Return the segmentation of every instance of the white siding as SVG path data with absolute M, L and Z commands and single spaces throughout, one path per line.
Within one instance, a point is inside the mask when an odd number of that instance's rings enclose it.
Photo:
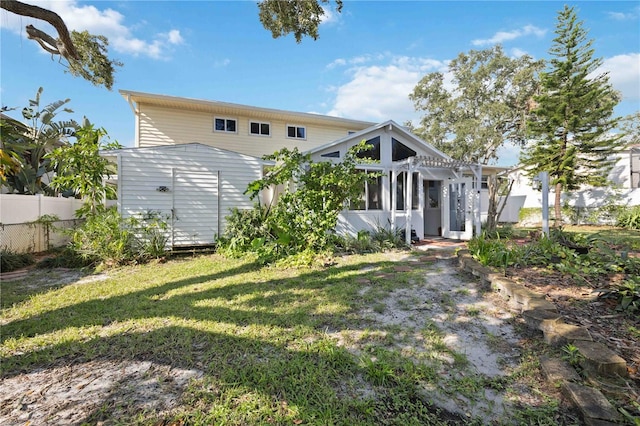
M 186 111 L 141 104 L 139 108 L 139 125 L 138 146 L 145 147 L 191 143 L 196 142 L 257 157 L 272 153 L 285 147 L 291 149 L 295 147 L 302 151 L 345 137 L 349 130 L 362 130 L 349 127 L 332 126 L 330 127 L 296 121 L 275 121 L 245 116 L 231 116 L 222 114 L 218 117 L 237 119 L 237 133 L 217 132 L 213 131 L 215 114 L 196 111 Z M 271 132 L 270 136 L 249 135 L 249 124 L 250 120 L 270 123 Z M 306 140 L 287 138 L 287 125 L 306 126 Z
M 164 218 L 172 218 L 172 208 L 176 207 L 179 212 L 178 216 L 185 214 L 192 220 L 203 221 L 200 231 L 203 235 L 212 230 L 219 234 L 223 232 L 225 225 L 225 217 L 231 208 L 251 208 L 253 204 L 244 192 L 249 182 L 260 178 L 262 174 L 262 163 L 256 158 L 224 150 L 208 147 L 198 144 L 189 144 L 155 148 L 125 149 L 120 152 L 119 168 L 119 194 L 118 207 L 123 217 L 136 216 L 149 211 L 159 212 Z M 210 215 L 199 216 L 196 220 L 194 213 L 185 213 L 184 208 L 186 204 L 202 206 L 202 210 L 212 210 Z M 217 196 L 217 207 L 213 207 L 211 197 L 214 192 Z M 169 190 L 164 192 L 157 189 L 163 185 Z M 185 187 L 200 188 L 195 192 L 191 188 L 185 191 Z M 180 187 L 175 187 L 176 181 Z M 202 201 L 201 197 L 209 199 Z
M 171 246 L 188 246 L 208 244 L 213 243 L 218 232 L 219 205 L 218 172 L 200 172 L 173 168 L 173 212 Z

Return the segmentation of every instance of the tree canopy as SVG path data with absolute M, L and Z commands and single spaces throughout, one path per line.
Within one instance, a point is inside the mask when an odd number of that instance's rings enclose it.
M 423 113 L 419 126 L 412 128 L 413 132 L 456 159 L 488 164 L 497 159 L 497 150 L 507 141 L 518 144 L 525 140 L 525 124 L 530 101 L 537 88 L 536 74 L 543 66 L 543 61 L 535 61 L 529 56 L 525 55 L 519 58 L 511 58 L 505 55 L 500 45 L 492 48 L 460 54 L 449 63 L 448 71 L 452 79 L 452 87 L 447 89 L 443 72 L 430 73 L 423 77 L 409 96 L 416 110 Z
M 556 224 L 561 224 L 561 191 L 576 189 L 583 184 L 604 185 L 614 160 L 612 156 L 618 148 L 618 142 L 621 136 L 609 132 L 617 125 L 618 119 L 613 117 L 613 111 L 621 96 L 611 86 L 607 72 L 595 75 L 603 60 L 594 57 L 593 40 L 587 40 L 587 33 L 574 8 L 566 6 L 559 13 L 554 38 L 549 53 L 552 57 L 547 70 L 541 74 L 541 93 L 534 98 L 535 104 L 528 126 L 531 141 L 524 150 L 521 160 L 533 177 L 541 172 L 549 172 L 550 184 L 555 187 L 555 214 Z
M 417 110 L 423 113 L 419 126 L 412 128 L 412 132 L 454 158 L 486 165 L 496 160 L 499 148 L 506 142 L 521 145 L 526 138 L 525 125 L 531 99 L 537 88 L 537 73 L 543 66 L 543 61 L 535 61 L 527 55 L 517 58 L 507 57 L 499 45 L 488 49 L 459 54 L 449 65 L 448 70 L 452 79 L 452 88 L 445 87 L 445 73 L 433 72 L 422 78 L 409 96 Z M 487 222 L 487 229 L 494 229 L 499 214 L 497 206 L 499 188 L 493 175 L 489 180 L 489 214 Z
M 87 32 L 69 31 L 63 19 L 53 11 L 15 0 L 1 0 L 0 8 L 18 15 L 37 19 L 51 24 L 57 32 L 57 38 L 31 25 L 26 26 L 27 37 L 37 42 L 45 51 L 58 58 L 66 67 L 70 74 L 81 77 L 95 85 L 104 87 L 111 90 L 114 83 L 115 68 L 124 65 L 119 61 L 108 57 L 108 39 L 102 35 L 94 35 Z M 328 4 L 332 0 L 263 0 L 258 3 L 260 20 L 265 29 L 270 30 L 274 38 L 293 33 L 298 44 L 305 35 L 315 40 L 319 37 L 318 29 L 325 12 L 320 4 Z M 342 8 L 342 0 L 335 0 L 336 12 L 340 12 Z

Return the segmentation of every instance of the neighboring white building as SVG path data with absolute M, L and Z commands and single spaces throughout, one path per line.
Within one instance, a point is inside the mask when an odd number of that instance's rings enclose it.
M 601 207 L 613 202 L 619 205 L 631 206 L 640 205 L 640 145 L 636 145 L 616 153 L 616 162 L 608 177 L 613 186 L 605 188 L 585 187 L 577 191 L 563 192 L 562 197 L 562 203 L 578 209 L 591 209 Z M 540 208 L 542 204 L 542 193 L 537 189 L 538 185 L 527 176 L 523 168 L 515 168 L 509 173 L 509 177 L 515 181 L 510 197 L 516 197 L 522 201 L 522 208 Z M 553 187 L 550 187 L 549 204 L 553 207 L 555 200 L 555 192 Z

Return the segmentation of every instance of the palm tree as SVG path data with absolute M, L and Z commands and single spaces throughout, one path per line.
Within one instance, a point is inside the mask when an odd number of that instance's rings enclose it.
M 55 191 L 48 186 L 53 170 L 51 162 L 45 155 L 57 148 L 69 144 L 68 138 L 74 136 L 79 124 L 73 120 L 63 121 L 54 121 L 59 109 L 68 103 L 71 99 L 59 100 L 40 109 L 40 99 L 43 88 L 39 87 L 34 100 L 29 100 L 29 106 L 22 109 L 21 113 L 25 123 L 2 114 L 0 118 L 0 178 L 3 186 L 7 186 L 10 192 L 22 194 L 33 194 L 44 193 L 48 195 L 54 195 Z M 73 113 L 71 109 L 63 107 L 62 112 Z M 3 107 L 3 111 L 11 110 Z

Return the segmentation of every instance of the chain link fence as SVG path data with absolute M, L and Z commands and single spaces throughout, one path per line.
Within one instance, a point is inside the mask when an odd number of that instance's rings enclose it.
M 0 224 L 0 249 L 18 253 L 34 253 L 46 251 L 53 248 L 64 246 L 69 240 L 69 236 L 64 234 L 64 230 L 69 230 L 74 228 L 82 223 L 82 219 L 73 219 L 69 220 L 61 220 L 49 222 L 33 222 L 13 224 Z

